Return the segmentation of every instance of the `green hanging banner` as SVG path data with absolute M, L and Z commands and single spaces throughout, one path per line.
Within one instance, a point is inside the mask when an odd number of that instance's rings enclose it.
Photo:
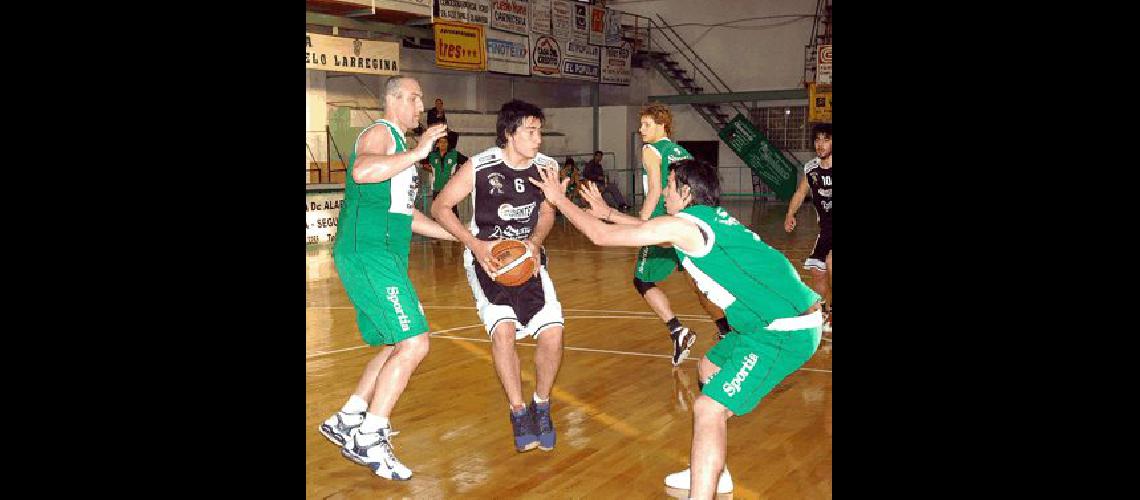
M 771 188 L 782 201 L 789 201 L 795 191 L 798 180 L 797 172 L 798 167 L 786 158 L 778 148 L 774 147 L 758 129 L 739 112 L 720 132 L 719 136 L 762 180 L 765 184 Z

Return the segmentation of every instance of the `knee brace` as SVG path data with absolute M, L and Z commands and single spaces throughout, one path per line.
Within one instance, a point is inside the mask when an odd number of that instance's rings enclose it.
M 640 294 L 644 296 L 646 292 L 655 287 L 655 283 L 651 282 L 645 282 L 635 277 L 633 280 L 633 284 L 635 288 Z

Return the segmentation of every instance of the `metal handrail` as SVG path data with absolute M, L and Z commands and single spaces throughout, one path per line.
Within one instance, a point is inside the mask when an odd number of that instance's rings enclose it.
M 707 80 L 712 88 L 718 92 L 731 94 L 732 90 L 708 64 L 668 23 L 658 12 L 657 16 L 663 25 L 662 32 L 665 37 L 692 66 L 698 72 Z M 746 102 L 741 101 L 727 103 L 734 110 L 747 116 L 749 112 Z M 672 40 L 674 36 L 703 66 L 703 68 L 713 75 L 712 79 L 690 58 L 685 53 L 677 43 Z M 665 32 L 666 28 L 672 37 Z
M 668 32 L 678 39 L 684 47 L 688 49 L 697 60 L 714 75 L 716 81 L 706 75 L 684 52 L 667 34 L 666 37 L 691 64 L 700 72 L 717 92 L 732 92 L 719 76 L 714 73 L 708 65 L 684 40 L 664 19 L 660 14 L 656 14 Z M 718 81 L 724 89 L 722 90 L 715 85 Z M 664 29 L 661 33 L 665 34 Z
M 660 14 L 657 14 L 658 17 L 666 27 L 693 55 L 716 79 L 724 89 L 717 91 L 729 93 L 732 92 L 731 88 L 719 76 L 697 52 L 674 30 L 672 26 L 668 24 Z M 713 83 L 711 79 L 709 83 Z
M 318 171 L 318 183 L 323 183 L 322 169 L 316 168 L 318 169 L 308 168 L 307 172 Z M 318 163 L 313 153 L 311 148 L 307 142 L 306 144 L 306 148 L 311 159 L 313 163 Z M 330 175 L 330 181 L 331 179 L 331 173 Z
M 716 92 L 723 92 L 716 87 L 714 82 L 707 76 L 701 68 L 697 66 L 695 62 L 675 43 L 667 33 L 662 28 L 662 34 L 677 50 L 680 55 L 686 59 L 695 71 L 699 72 L 711 85 Z M 679 38 L 675 31 L 672 33 Z M 682 39 L 682 43 L 684 43 Z
M 325 128 L 326 134 L 326 138 L 327 144 L 331 144 L 334 147 L 331 149 L 326 146 L 326 152 L 329 156 L 328 164 L 329 168 L 329 178 L 331 183 L 333 172 L 347 172 L 347 164 L 337 145 L 331 136 L 331 129 L 327 124 Z M 333 169 L 331 161 L 331 151 L 333 149 L 336 151 L 338 158 L 345 167 L 342 169 Z

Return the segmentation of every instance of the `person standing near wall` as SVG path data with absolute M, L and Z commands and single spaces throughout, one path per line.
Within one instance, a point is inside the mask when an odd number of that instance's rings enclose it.
M 440 192 L 454 173 L 458 166 L 466 162 L 467 158 L 456 150 L 449 148 L 449 138 L 445 136 L 438 139 L 437 143 L 438 147 L 428 155 L 427 161 L 433 174 L 432 197 L 434 203 Z M 453 206 L 452 211 L 458 217 L 458 208 Z
M 444 108 L 444 101 L 438 97 L 434 103 L 434 107 L 427 111 L 426 121 L 428 126 L 439 123 L 448 123 L 447 114 Z M 458 133 L 453 130 L 449 129 L 447 135 L 450 146 L 454 149 L 458 149 Z
M 319 426 L 319 431 L 342 449 L 342 454 L 354 462 L 367 466 L 379 477 L 394 480 L 409 480 L 413 472 L 395 457 L 390 440 L 392 433 L 389 416 L 413 373 L 428 352 L 427 322 L 417 295 L 408 276 L 408 259 L 412 232 L 434 238 L 455 240 L 445 229 L 413 207 L 420 182 L 415 164 L 426 157 L 435 141 L 446 133 L 446 124 L 428 127 L 416 149 L 408 150 L 404 133 L 415 124 L 423 108 L 421 87 L 415 79 L 396 76 L 388 79 L 384 90 L 385 116 L 360 133 L 350 156 L 345 189 L 345 199 L 340 212 L 339 233 L 332 252 L 336 269 L 357 314 L 357 325 L 364 341 L 371 346 L 385 345 L 366 366 L 355 390 L 343 407 Z
M 823 329 L 827 333 L 831 333 L 831 305 L 832 301 L 830 257 L 832 246 L 832 124 L 822 123 L 813 127 L 814 146 L 818 156 L 804 165 L 804 177 L 800 179 L 797 189 L 789 203 L 785 221 L 785 229 L 789 234 L 797 227 L 796 213 L 810 190 L 819 225 L 819 233 L 812 252 L 804 263 L 804 269 L 811 272 L 813 289 L 824 298 L 824 312 L 828 319 Z

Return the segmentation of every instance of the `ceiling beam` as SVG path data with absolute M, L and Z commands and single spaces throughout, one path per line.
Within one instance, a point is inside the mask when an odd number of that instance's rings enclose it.
M 380 22 L 368 21 L 312 12 L 306 12 L 306 23 L 311 24 L 359 30 L 363 30 L 429 39 L 434 38 L 434 32 L 430 29 L 426 29 Z
M 809 98 L 807 89 L 790 89 L 786 90 L 753 91 L 724 93 L 693 94 L 689 95 L 666 95 L 650 96 L 648 100 L 661 102 L 667 104 L 697 104 L 701 103 L 710 104 L 732 102 L 739 102 L 805 99 Z

